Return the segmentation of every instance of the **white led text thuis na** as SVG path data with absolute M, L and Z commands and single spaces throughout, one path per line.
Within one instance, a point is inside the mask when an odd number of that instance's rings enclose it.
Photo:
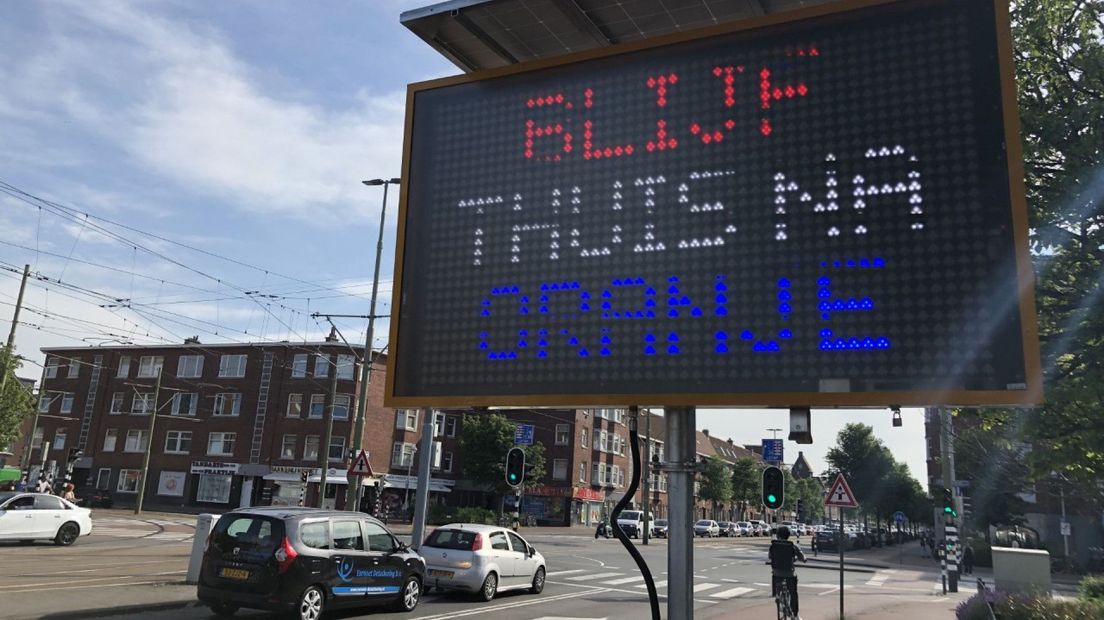
M 569 256 L 597 262 L 622 252 L 650 253 L 703 251 L 739 242 L 741 232 L 734 222 L 738 207 L 728 199 L 698 200 L 693 191 L 710 183 L 740 182 L 737 170 L 690 172 L 685 178 L 669 181 L 660 175 L 610 183 L 605 207 L 609 229 L 596 240 L 577 222 L 583 216 L 587 192 L 579 186 L 555 188 L 529 202 L 521 191 L 506 200 L 500 195 L 461 200 L 456 207 L 474 212 L 478 223 L 473 231 L 473 268 L 483 270 L 489 257 L 512 264 L 533 261 L 556 263 Z M 494 333 L 479 331 L 478 347 L 489 360 L 544 359 L 560 345 L 582 357 L 604 357 L 616 354 L 619 344 L 648 356 L 687 354 L 677 329 L 659 333 L 647 328 L 639 332 L 640 342 L 618 340 L 615 325 L 625 320 L 688 319 L 729 316 L 728 273 L 671 275 L 663 282 L 650 281 L 631 273 L 592 283 L 561 279 L 524 284 L 497 281 L 480 293 L 480 315 Z M 924 231 L 921 174 L 918 160 L 901 145 L 870 147 L 859 158 L 866 170 L 842 182 L 835 154 L 825 156 L 822 187 L 802 187 L 791 172 L 779 171 L 769 178 L 744 180 L 771 184 L 773 200 L 753 207 L 767 210 L 775 220 L 771 240 L 783 252 L 796 218 L 830 241 L 847 234 L 867 238 L 880 232 L 865 217 L 871 210 L 897 209 L 893 222 L 915 235 Z M 788 325 L 796 307 L 815 309 L 823 323 L 816 333 L 816 347 L 823 351 L 883 350 L 892 348 L 887 334 L 839 334 L 829 325 L 834 313 L 873 312 L 878 301 L 862 294 L 844 295 L 832 292 L 832 271 L 886 269 L 886 258 L 877 256 L 843 258 L 820 256 L 815 299 L 795 300 L 791 278 L 777 280 L 777 329 L 768 334 L 736 325 L 715 331 L 709 353 L 724 355 L 741 350 L 759 353 L 779 352 L 796 335 Z M 591 338 L 561 325 L 593 312 L 609 323 Z M 503 336 L 496 316 L 532 317 L 531 326 L 518 329 L 509 343 L 493 342 Z M 658 230 L 655 222 L 673 219 L 655 217 L 663 209 L 679 209 L 677 219 L 684 230 Z M 713 282 L 708 300 L 686 295 L 686 280 L 699 289 L 705 276 Z M 508 236 L 487 235 L 484 218 L 507 219 Z M 708 215 L 716 229 L 702 232 L 692 219 Z M 562 312 L 565 299 L 573 306 L 569 313 Z M 528 212 L 541 213 L 536 220 Z

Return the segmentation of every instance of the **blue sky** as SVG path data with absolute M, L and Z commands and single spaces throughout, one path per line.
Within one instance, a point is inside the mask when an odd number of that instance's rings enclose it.
M 35 272 L 58 282 L 33 281 L 16 341 L 21 354 L 41 363 L 39 348 L 125 341 L 140 343 L 177 342 L 196 334 L 203 342 L 319 339 L 329 326 L 308 316 L 312 312 L 366 314 L 382 190 L 361 185 L 361 179 L 399 176 L 406 83 L 458 73 L 454 66 L 399 24 L 399 14 L 428 1 L 368 0 L 319 3 L 242 1 L 226 3 L 162 2 L 16 2 L 5 7 L 0 34 L 0 179 L 7 189 L 0 196 L 0 268 L 13 269 L 29 262 Z M 906 411 L 905 428 L 892 429 L 886 412 L 813 412 L 814 446 L 801 446 L 818 472 L 839 428 L 848 421 L 867 421 L 916 475 L 923 476 L 923 422 L 918 410 Z M 741 443 L 758 443 L 768 427 L 787 427 L 785 412 L 702 411 L 698 426 Z M 391 191 L 385 240 L 381 312 L 389 311 L 397 192 Z M 0 324 L 6 330 L 18 288 L 18 274 L 0 270 Z M 336 321 L 348 340 L 364 341 L 364 320 Z M 10 188 L 77 210 L 65 217 Z M 387 343 L 387 321 L 377 324 L 376 347 Z M 95 218 L 106 218 L 161 237 L 151 237 Z M 787 461 L 796 456 L 797 444 L 787 444 Z M 32 364 L 20 374 L 38 375 Z

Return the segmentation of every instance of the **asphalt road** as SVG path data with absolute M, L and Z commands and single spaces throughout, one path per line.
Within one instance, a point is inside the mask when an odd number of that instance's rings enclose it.
M 0 618 L 75 618 L 96 617 L 188 620 L 215 617 L 194 601 L 194 587 L 182 585 L 191 544 L 190 518 L 181 515 L 178 520 L 99 519 L 93 534 L 67 549 L 42 543 L 31 546 L 0 545 L 0 599 Z M 440 620 L 473 617 L 507 620 L 574 619 L 640 620 L 648 617 L 648 601 L 644 581 L 630 557 L 616 540 L 595 540 L 582 532 L 578 535 L 534 535 L 529 538 L 548 560 L 548 580 L 543 594 L 507 593 L 486 604 L 459 594 L 428 593 L 413 614 L 397 614 L 371 610 L 339 612 L 333 618 L 354 618 Z M 698 539 L 695 545 L 695 618 L 773 618 L 766 539 Z M 857 567 L 845 573 L 845 592 L 849 609 L 895 600 L 933 601 L 938 575 L 932 570 Z M 814 562 L 798 570 L 804 618 L 828 617 L 838 609 L 839 573 L 830 564 Z M 639 547 L 653 572 L 665 613 L 667 572 L 665 541 L 655 541 L 647 547 Z M 277 618 L 272 614 L 242 610 L 241 618 Z

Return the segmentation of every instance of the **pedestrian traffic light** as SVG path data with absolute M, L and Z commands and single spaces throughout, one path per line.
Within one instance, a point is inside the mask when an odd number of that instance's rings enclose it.
M 508 450 L 506 461 L 506 481 L 508 485 L 515 488 L 520 487 L 523 483 L 526 471 L 525 462 L 525 452 L 520 448 L 515 447 Z
M 795 510 L 798 515 L 804 515 L 804 505 L 802 499 L 798 498 L 795 502 Z
M 958 518 L 958 512 L 955 505 L 952 489 L 943 487 L 945 488 L 940 489 L 940 495 L 939 499 L 943 508 L 943 512 L 945 516 L 949 516 L 953 518 Z
M 762 477 L 762 494 L 763 504 L 770 509 L 778 509 L 784 504 L 784 476 L 782 470 L 777 467 L 772 466 L 764 469 Z

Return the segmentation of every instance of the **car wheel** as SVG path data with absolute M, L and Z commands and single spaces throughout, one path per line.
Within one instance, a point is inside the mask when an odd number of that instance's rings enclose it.
M 478 597 L 483 601 L 488 602 L 492 600 L 497 592 L 498 580 L 497 576 L 494 572 L 490 572 L 486 577 L 478 593 Z
M 60 527 L 54 539 L 55 544 L 62 546 L 68 546 L 74 543 L 79 536 L 80 532 L 79 526 L 75 523 L 71 522 L 67 522 Z
M 406 612 L 413 611 L 417 606 L 423 591 L 420 583 L 416 577 L 412 575 L 407 578 L 393 607 L 395 611 Z
M 324 595 L 321 589 L 316 586 L 310 586 L 302 593 L 297 607 L 300 620 L 320 620 L 324 609 Z
M 223 602 L 210 604 L 210 608 L 215 615 L 223 617 L 229 617 L 234 615 L 240 607 Z
M 545 583 L 546 572 L 544 567 L 539 567 L 534 576 L 530 592 L 534 594 L 539 594 L 543 591 Z

